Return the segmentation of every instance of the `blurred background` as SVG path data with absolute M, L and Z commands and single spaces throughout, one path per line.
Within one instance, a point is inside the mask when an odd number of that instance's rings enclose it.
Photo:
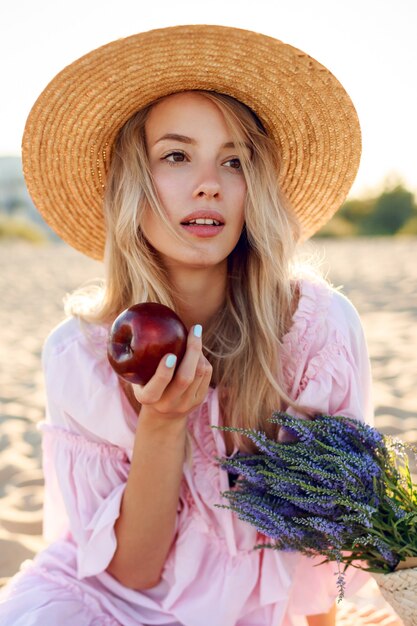
M 25 188 L 20 161 L 20 142 L 29 109 L 46 84 L 67 64 L 103 43 L 144 30 L 177 24 L 204 23 L 236 26 L 269 34 L 302 49 L 328 67 L 346 88 L 357 109 L 363 132 L 363 156 L 356 181 L 343 207 L 316 237 L 303 247 L 302 254 L 313 257 L 334 285 L 342 287 L 360 313 L 365 330 L 373 370 L 376 425 L 386 433 L 400 435 L 405 441 L 417 443 L 417 294 L 417 172 L 415 150 L 417 138 L 417 36 L 417 3 L 413 0 L 286 0 L 226 2 L 215 0 L 209 2 L 120 0 L 116 3 L 105 0 L 36 0 L 18 0 L 0 5 L 1 98 L 0 105 L 0 575 L 4 580 L 16 572 L 20 563 L 41 548 L 43 480 L 40 451 L 41 443 L 37 425 L 44 415 L 44 395 L 41 362 L 42 344 L 50 330 L 63 318 L 63 297 L 85 281 L 102 276 L 102 266 L 60 243 L 35 210 Z

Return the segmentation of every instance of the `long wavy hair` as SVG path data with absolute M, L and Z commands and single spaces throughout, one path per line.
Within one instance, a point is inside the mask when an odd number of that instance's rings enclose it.
M 247 186 L 245 205 L 245 225 L 238 243 L 228 258 L 227 286 L 224 305 L 204 329 L 204 350 L 213 367 L 212 385 L 218 388 L 223 425 L 235 427 L 263 428 L 271 438 L 277 436 L 276 426 L 267 421 L 274 410 L 295 406 L 285 389 L 281 358 L 282 338 L 290 327 L 294 307 L 296 284 L 292 279 L 292 262 L 300 231 L 299 225 L 278 185 L 279 154 L 256 115 L 246 106 L 229 96 L 213 92 L 197 91 L 217 106 L 223 115 L 240 157 Z M 107 235 L 105 254 L 105 281 L 98 300 L 91 297 L 89 308 L 85 306 L 85 296 L 75 295 L 69 305 L 69 311 L 92 323 L 108 324 L 125 308 L 137 302 L 156 301 L 175 309 L 178 295 L 174 293 L 157 251 L 147 241 L 141 228 L 144 211 L 151 210 L 169 227 L 169 223 L 157 194 L 150 171 L 145 138 L 145 123 L 153 104 L 135 114 L 121 129 L 114 147 L 106 187 L 104 205 Z M 253 451 L 253 446 L 238 433 L 231 433 L 229 441 L 243 451 Z M 253 147 L 251 156 L 242 146 L 248 143 Z

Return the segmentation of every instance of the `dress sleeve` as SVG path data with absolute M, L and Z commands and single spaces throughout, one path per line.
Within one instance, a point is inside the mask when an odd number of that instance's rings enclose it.
M 77 547 L 77 573 L 79 578 L 96 575 L 104 571 L 108 566 L 115 552 L 117 543 L 114 528 L 115 522 L 119 516 L 121 503 L 128 475 L 130 464 L 124 452 L 115 446 L 93 442 L 81 436 L 44 423 L 40 426 L 43 434 L 43 465 L 45 477 L 44 522 L 44 536 L 46 540 L 51 541 L 69 534 Z
M 295 399 L 297 403 L 317 413 L 332 415 L 341 415 L 373 424 L 372 386 L 371 369 L 367 346 L 361 322 L 358 313 L 349 300 L 339 293 L 334 293 L 326 316 L 318 320 L 314 330 L 314 340 L 308 351 L 308 355 Z M 296 414 L 296 410 L 290 409 L 289 413 Z
M 73 321 L 58 329 L 46 342 L 42 356 L 47 400 L 46 420 L 41 424 L 43 451 L 43 464 L 45 480 L 44 535 L 48 542 L 67 536 L 77 545 L 77 565 L 79 578 L 95 575 L 104 571 L 113 557 L 116 547 L 114 524 L 120 513 L 120 507 L 130 467 L 127 451 L 122 445 L 115 445 L 116 435 L 127 441 L 133 437 L 126 424 L 116 381 L 110 376 L 99 345 L 90 344 L 76 328 Z

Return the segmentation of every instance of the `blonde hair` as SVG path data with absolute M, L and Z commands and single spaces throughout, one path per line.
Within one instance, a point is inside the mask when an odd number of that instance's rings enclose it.
M 212 92 L 198 91 L 215 104 L 223 114 L 240 157 L 247 186 L 245 206 L 245 225 L 238 244 L 228 258 L 228 275 L 224 306 L 204 330 L 204 350 L 213 367 L 213 384 L 218 388 L 223 425 L 264 429 L 272 438 L 277 436 L 276 426 L 267 421 L 274 410 L 295 406 L 285 390 L 281 357 L 282 339 L 290 326 L 293 309 L 295 285 L 291 278 L 291 264 L 300 232 L 298 222 L 282 196 L 277 182 L 279 165 L 276 147 L 266 133 L 257 117 L 249 108 L 229 96 Z M 107 236 L 105 254 L 106 281 L 99 303 L 82 313 L 74 298 L 71 312 L 92 323 L 109 323 L 125 308 L 137 302 L 154 301 L 176 308 L 175 297 L 157 252 L 147 241 L 141 229 L 142 218 L 145 210 L 152 210 L 169 226 L 164 210 L 158 199 L 149 167 L 145 138 L 145 122 L 154 103 L 133 116 L 122 128 L 113 150 L 104 203 Z M 232 442 L 242 451 L 253 451 L 253 446 L 238 433 L 231 433 Z M 253 147 L 251 156 L 242 146 L 248 143 Z

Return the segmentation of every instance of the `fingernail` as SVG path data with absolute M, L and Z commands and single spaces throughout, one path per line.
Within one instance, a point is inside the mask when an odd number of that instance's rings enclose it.
M 177 358 L 175 355 L 171 354 L 167 356 L 165 363 L 167 368 L 173 368 L 176 362 Z
M 202 335 L 202 326 L 199 324 L 198 324 L 194 326 L 193 332 L 194 336 L 200 338 Z

